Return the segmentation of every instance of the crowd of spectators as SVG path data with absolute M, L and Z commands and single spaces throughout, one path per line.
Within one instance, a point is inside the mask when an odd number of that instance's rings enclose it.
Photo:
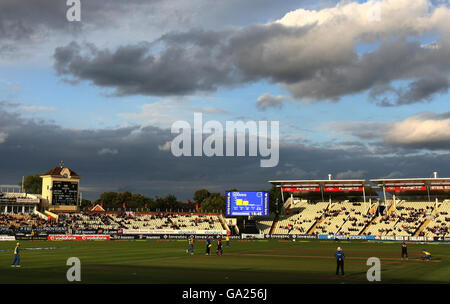
M 19 227 L 34 227 L 38 226 L 39 222 L 39 218 L 35 215 L 25 214 L 0 214 L 0 227 L 6 227 L 10 228 Z

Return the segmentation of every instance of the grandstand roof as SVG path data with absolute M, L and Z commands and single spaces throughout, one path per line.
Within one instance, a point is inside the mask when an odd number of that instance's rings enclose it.
M 268 181 L 271 183 L 275 185 L 285 186 L 290 185 L 300 185 L 319 184 L 350 184 L 356 184 L 360 185 L 366 183 L 366 180 L 362 179 L 357 179 L 359 180 L 280 180 Z
M 348 196 L 360 196 L 364 193 L 367 195 L 376 195 L 375 190 L 364 179 L 346 180 L 337 180 L 330 179 L 326 180 L 280 180 L 268 181 L 272 184 L 282 188 L 283 192 L 289 192 L 300 193 L 304 195 L 311 195 L 323 193 L 333 193 L 333 195 Z
M 373 179 L 370 181 L 376 184 L 397 184 L 401 185 L 412 184 L 446 184 L 450 185 L 450 178 L 397 178 L 393 179 Z
M 384 186 L 386 191 L 392 193 L 404 195 L 422 195 L 424 196 L 429 194 L 438 195 L 448 195 L 450 192 L 450 178 L 439 178 L 406 178 L 384 179 L 374 179 L 370 181 L 380 186 Z

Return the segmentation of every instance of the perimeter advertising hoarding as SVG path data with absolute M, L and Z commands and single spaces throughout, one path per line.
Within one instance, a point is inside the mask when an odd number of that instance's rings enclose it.
M 15 241 L 15 236 L 0 235 L 0 241 Z
M 326 192 L 361 192 L 363 191 L 363 187 L 335 187 L 331 186 L 329 187 L 325 187 L 324 190 Z
M 284 191 L 282 192 L 320 192 L 320 187 L 285 187 L 281 189 Z
M 430 190 L 435 191 L 450 191 L 450 186 L 432 186 L 431 185 Z
M 224 235 L 228 232 L 225 230 L 183 230 L 163 229 L 123 229 L 123 234 L 126 235 L 192 235 Z
M 386 186 L 385 189 L 387 191 L 426 191 L 426 187 L 424 186 Z
M 353 240 L 375 240 L 375 236 L 371 235 L 350 235 L 348 238 L 348 239 Z M 324 235 L 320 234 L 322 235 L 318 235 L 318 239 L 336 239 L 343 240 L 347 239 L 347 236 L 345 235 Z
M 90 241 L 101 240 L 103 241 L 110 240 L 110 236 L 106 235 L 49 235 L 46 240 L 53 241 Z
M 251 192 L 231 191 L 227 191 L 226 194 L 226 216 L 269 216 L 269 192 Z

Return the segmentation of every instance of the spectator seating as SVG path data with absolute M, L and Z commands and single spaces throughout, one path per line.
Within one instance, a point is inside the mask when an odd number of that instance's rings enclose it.
M 75 230 L 80 229 L 120 229 L 164 229 L 187 230 L 223 230 L 222 225 L 217 215 L 175 214 L 177 213 L 169 214 L 156 213 L 154 214 L 137 214 L 133 215 L 119 214 L 102 214 L 93 213 L 89 214 L 60 214 L 60 222 L 70 228 Z
M 28 214 L 0 214 L 0 227 L 31 227 L 36 226 L 38 225 L 39 219 L 36 215 Z
M 384 216 L 380 216 L 375 220 L 371 224 L 365 233 L 369 235 L 386 236 L 386 235 L 393 236 L 414 236 L 420 226 L 425 222 L 427 215 L 431 215 L 434 207 L 434 203 L 426 202 L 411 202 L 401 201 L 396 204 L 396 208 L 393 209 L 390 215 Z
M 256 223 L 257 228 L 261 234 L 269 234 L 274 220 L 274 217 L 270 218 L 269 218 L 261 220 L 257 220 Z
M 320 202 L 311 204 L 305 201 L 300 202 L 302 203 L 297 204 L 297 208 L 290 210 L 291 214 L 280 218 L 276 227 L 274 234 L 306 234 L 315 223 L 320 219 L 327 208 L 329 202 Z
M 340 234 L 359 234 L 369 222 L 372 216 L 367 214 L 367 208 L 368 206 L 363 203 L 357 202 L 351 202 L 346 201 L 342 202 L 335 202 L 330 207 L 323 215 L 323 219 L 317 227 L 315 232 L 318 234 L 329 234 L 333 235 Z
M 450 236 L 450 230 L 449 232 L 450 222 L 450 201 L 446 201 L 440 205 L 436 211 L 432 220 L 428 224 L 424 231 L 424 235 L 428 237 L 446 237 Z
M 421 225 L 425 222 L 427 215 L 431 215 L 433 211 L 434 207 L 434 203 L 426 202 L 412 202 L 400 201 L 397 205 L 393 213 L 399 219 L 394 227 L 392 234 L 396 236 L 413 236 Z

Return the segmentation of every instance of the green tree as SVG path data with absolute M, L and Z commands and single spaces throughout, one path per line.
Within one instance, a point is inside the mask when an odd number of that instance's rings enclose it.
M 144 208 L 147 206 L 145 205 L 150 206 L 152 202 L 152 199 L 149 198 L 140 194 L 136 194 L 132 194 L 132 195 L 127 203 L 126 202 L 127 206 L 135 208 Z
M 212 193 L 210 196 L 203 201 L 201 206 L 201 210 L 205 212 L 212 212 L 216 211 L 221 212 L 225 212 L 226 208 L 226 201 L 225 196 L 220 194 L 221 193 Z
M 163 198 L 159 197 L 156 197 L 151 206 L 152 209 L 159 209 L 162 211 L 169 210 L 176 211 L 180 206 L 181 208 L 183 203 L 177 201 L 177 199 L 174 195 L 170 194 Z
M 32 175 L 28 175 L 24 178 L 23 185 L 24 183 L 23 188 L 26 193 L 33 194 L 41 194 L 42 192 L 42 178 L 37 174 L 30 174 Z M 22 187 L 22 181 L 17 184 Z
M 105 192 L 100 195 L 100 197 L 95 202 L 95 204 L 99 204 L 103 203 L 103 207 L 109 208 L 120 207 L 122 206 L 116 205 L 118 201 L 117 198 L 118 193 L 114 192 Z
M 85 211 L 89 211 L 93 206 L 91 201 L 86 199 L 82 199 L 80 203 L 80 205 L 81 209 Z
M 154 208 L 154 204 L 153 199 L 147 197 L 141 194 L 136 193 L 134 194 L 128 191 L 119 193 L 115 192 L 105 192 L 101 194 L 99 198 L 95 202 L 95 204 L 99 204 L 103 203 L 104 208 L 122 208 L 124 203 L 127 208 L 145 208 L 146 206 Z
M 118 193 L 114 201 L 115 206 L 122 207 L 123 207 L 124 202 L 127 208 L 132 207 L 134 207 L 132 201 L 131 202 L 132 194 L 132 193 L 128 191 L 126 191 L 124 192 Z
M 169 193 L 164 199 L 168 209 L 170 210 L 174 210 L 178 208 L 179 203 L 174 195 L 170 194 Z
M 271 188 L 269 191 L 269 211 L 272 213 L 280 212 L 282 204 L 283 204 L 281 196 L 280 188 L 279 188 L 274 185 L 273 184 Z M 277 199 L 278 201 L 278 206 L 277 203 Z
M 209 191 L 206 189 L 202 189 L 195 191 L 195 192 L 193 196 L 193 201 L 199 204 L 200 206 L 202 202 L 211 195 Z

